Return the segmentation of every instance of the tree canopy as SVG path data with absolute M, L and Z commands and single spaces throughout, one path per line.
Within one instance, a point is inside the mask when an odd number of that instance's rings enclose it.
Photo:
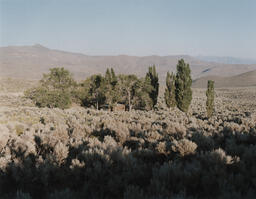
M 71 88 L 75 86 L 75 82 L 73 78 L 72 77 L 71 73 L 63 68 L 52 68 L 48 74 L 44 74 L 39 86 L 29 90 L 25 92 L 25 96 L 33 100 L 38 107 L 60 108 L 62 109 L 69 108 L 71 104 Z
M 175 94 L 176 98 L 177 106 L 181 111 L 186 112 L 187 112 L 191 102 L 192 98 L 192 91 L 191 86 L 192 84 L 191 71 L 188 63 L 187 65 L 182 58 L 180 61 L 179 59 L 177 66 L 177 70 L 175 84 Z
M 149 80 L 152 87 L 151 92 L 150 90 L 149 95 L 153 102 L 153 106 L 155 106 L 157 103 L 158 96 L 159 90 L 159 88 L 158 75 L 156 71 L 155 65 L 151 66 L 150 66 L 148 71 L 146 75 L 146 79 L 148 79 Z

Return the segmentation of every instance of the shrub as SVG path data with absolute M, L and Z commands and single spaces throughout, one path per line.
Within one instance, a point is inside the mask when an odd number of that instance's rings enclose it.
M 178 153 L 181 157 L 188 155 L 195 154 L 197 147 L 197 145 L 193 142 L 184 138 L 185 139 L 182 139 L 178 141 L 175 140 L 173 143 L 172 149 L 173 151 Z
M 44 107 L 53 108 L 60 108 L 62 109 L 69 108 L 71 104 L 71 98 L 70 93 L 69 93 L 66 91 L 57 90 L 53 91 L 49 90 L 46 88 L 42 87 L 38 87 L 38 88 L 31 89 L 26 91 L 25 94 L 25 96 L 35 102 L 36 106 L 40 107 L 40 108 Z
M 19 136 L 23 134 L 24 132 L 24 126 L 22 125 L 15 125 L 15 130 L 17 135 Z

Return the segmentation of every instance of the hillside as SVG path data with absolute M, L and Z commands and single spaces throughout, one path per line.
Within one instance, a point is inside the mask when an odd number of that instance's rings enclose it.
M 255 70 L 253 71 L 252 71 L 229 77 L 211 76 L 202 77 L 193 81 L 193 87 L 198 88 L 203 88 L 207 86 L 207 81 L 210 80 L 216 81 L 215 82 L 215 86 L 216 88 L 225 87 L 241 87 L 252 86 L 256 86 L 256 70 Z
M 254 59 L 244 58 L 228 57 L 211 56 L 196 56 L 196 58 L 203 61 L 212 62 L 228 64 L 256 64 L 256 60 Z
M 91 74 L 100 73 L 104 73 L 107 67 L 113 67 L 117 73 L 134 73 L 140 76 L 144 76 L 149 66 L 155 64 L 157 67 L 161 83 L 165 81 L 165 76 L 167 71 L 175 71 L 178 60 L 182 58 L 189 63 L 192 71 L 192 77 L 195 79 L 203 76 L 212 75 L 221 75 L 226 76 L 235 75 L 253 70 L 256 70 L 256 65 L 224 64 L 201 61 L 188 55 L 166 56 L 148 56 L 142 57 L 122 55 L 116 56 L 88 56 L 83 54 L 66 52 L 58 50 L 53 50 L 37 44 L 33 46 L 18 46 L 0 47 L 0 77 L 8 77 L 28 79 L 40 79 L 43 73 L 48 72 L 49 68 L 56 67 L 64 67 L 72 72 L 76 79 L 83 79 Z

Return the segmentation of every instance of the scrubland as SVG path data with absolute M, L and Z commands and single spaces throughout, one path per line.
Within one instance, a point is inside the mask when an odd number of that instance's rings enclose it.
M 234 88 L 216 89 L 215 102 L 215 111 L 212 118 L 206 119 L 205 102 L 206 98 L 204 89 L 193 89 L 193 99 L 188 114 L 184 113 L 175 108 L 170 110 L 165 106 L 162 92 L 155 110 L 149 111 L 120 111 L 114 112 L 90 109 L 77 106 L 65 110 L 34 107 L 32 102 L 26 99 L 18 93 L 1 93 L 0 98 L 0 190 L 1 198 L 48 198 L 52 199 L 61 198 L 65 199 L 74 198 L 117 198 L 134 199 L 138 198 L 161 199 L 172 198 L 176 199 L 217 198 L 221 199 L 256 198 L 256 86 L 247 88 Z

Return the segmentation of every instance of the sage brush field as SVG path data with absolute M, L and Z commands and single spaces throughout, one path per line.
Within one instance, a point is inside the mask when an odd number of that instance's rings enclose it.
M 209 120 L 206 116 L 206 89 L 193 89 L 193 98 L 187 115 L 176 108 L 169 109 L 165 106 L 163 91 L 161 91 L 155 110 L 147 111 L 118 111 L 114 112 L 84 108 L 77 105 L 65 110 L 44 108 L 37 108 L 30 100 L 26 99 L 20 94 L 2 92 L 0 96 L 0 130 L 1 134 L 0 143 L 0 197 L 25 199 L 36 198 L 64 199 L 79 198 L 117 198 L 134 199 L 138 198 L 161 199 L 173 198 L 177 199 L 216 198 L 223 199 L 256 198 L 256 87 L 247 88 L 215 89 L 215 111 Z

